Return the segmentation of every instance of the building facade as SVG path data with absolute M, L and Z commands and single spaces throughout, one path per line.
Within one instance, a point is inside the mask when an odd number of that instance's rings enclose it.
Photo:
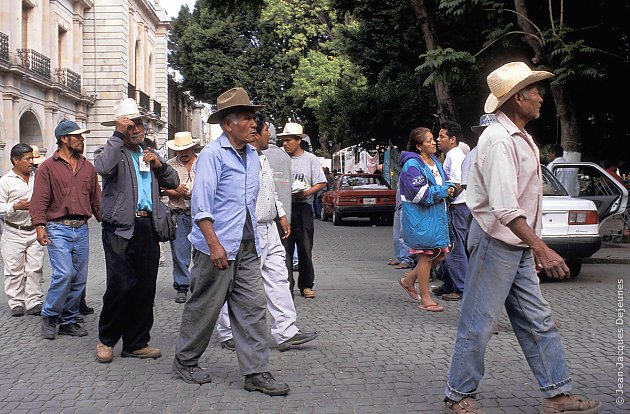
M 101 122 L 112 119 L 114 104 L 122 98 L 133 97 L 149 118 L 148 127 L 149 135 L 161 145 L 168 137 L 168 106 L 167 39 L 170 21 L 157 0 L 0 0 L 0 91 L 2 95 L 2 106 L 0 112 L 0 167 L 4 173 L 11 167 L 9 158 L 10 148 L 20 142 L 37 145 L 48 157 L 56 148 L 55 127 L 64 118 L 75 120 L 80 125 L 93 131 L 86 137 L 86 156 L 91 159 L 94 150 L 111 136 L 112 128 L 100 126 Z

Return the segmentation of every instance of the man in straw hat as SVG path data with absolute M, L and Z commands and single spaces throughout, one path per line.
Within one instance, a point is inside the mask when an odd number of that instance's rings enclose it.
M 160 349 L 149 346 L 150 330 L 153 324 L 153 308 L 160 251 L 159 244 L 165 237 L 161 231 L 167 223 L 167 210 L 160 198 L 160 188 L 176 188 L 179 184 L 178 173 L 154 152 L 144 147 L 145 131 L 144 118 L 133 99 L 120 100 L 114 107 L 114 119 L 101 124 L 107 126 L 114 126 L 115 130 L 106 143 L 95 150 L 95 166 L 103 181 L 103 205 L 102 240 L 105 257 L 107 285 L 99 321 L 99 342 L 96 348 L 97 362 L 108 363 L 113 360 L 113 348 L 122 337 L 122 357 L 149 358 L 155 359 L 161 357 Z
M 38 146 L 34 145 L 30 145 L 33 150 L 33 160 L 34 170 L 42 163 L 46 160 L 46 157 L 42 155 Z
M 451 366 L 445 391 L 445 411 L 455 413 L 483 413 L 474 398 L 484 371 L 484 354 L 494 326 L 504 307 L 531 369 L 543 394 L 542 413 L 578 412 L 595 413 L 601 411 L 601 403 L 571 395 L 572 381 L 567 369 L 565 353 L 558 330 L 551 316 L 551 309 L 541 294 L 537 273 L 544 269 L 548 276 L 561 279 L 569 277 L 569 270 L 561 257 L 540 240 L 542 187 L 538 149 L 531 136 L 525 130 L 526 124 L 539 117 L 542 100 L 537 82 L 553 77 L 552 73 L 532 70 L 523 62 L 510 62 L 493 71 L 487 78 L 490 93 L 485 105 L 485 112 L 496 112 L 497 123 L 489 125 L 480 137 L 468 184 L 467 202 L 473 217 L 468 236 L 470 259 Z
M 194 248 L 191 275 L 191 293 L 184 307 L 172 371 L 188 383 L 204 384 L 212 381 L 206 369 L 199 366 L 199 359 L 207 347 L 223 304 L 227 301 L 237 357 L 241 373 L 245 376 L 244 387 L 250 391 L 260 391 L 269 395 L 287 395 L 290 386 L 279 382 L 269 373 L 268 362 L 269 355 L 266 331 L 266 302 L 260 267 L 260 245 L 256 228 L 256 203 L 259 187 L 260 161 L 256 150 L 250 143 L 257 139 L 255 112 L 265 107 L 251 104 L 247 92 L 241 88 L 232 88 L 217 98 L 217 110 L 209 117 L 208 122 L 221 124 L 223 133 L 218 139 L 207 144 L 200 154 L 195 169 L 195 181 L 192 198 L 193 229 L 189 237 Z
M 36 228 L 38 242 L 47 248 L 52 271 L 50 283 L 42 309 L 42 338 L 55 339 L 57 334 L 56 325 L 60 325 L 58 331 L 59 335 L 84 336 L 88 333 L 80 324 L 79 314 L 81 298 L 87 283 L 89 254 L 89 236 L 88 219 L 93 216 L 100 221 L 101 217 L 101 191 L 95 167 L 83 156 L 84 146 L 84 134 L 91 131 L 82 128 L 71 120 L 62 120 L 55 129 L 58 148 L 54 154 L 40 165 L 35 176 L 35 183 L 29 209 L 33 224 Z
M 314 233 L 313 211 L 312 206 L 315 195 L 326 186 L 327 181 L 320 162 L 315 155 L 304 150 L 302 144 L 307 137 L 303 132 L 302 125 L 295 123 L 286 123 L 282 133 L 277 134 L 278 138 L 282 139 L 284 150 L 290 155 L 293 177 L 293 185 L 291 223 L 292 232 L 287 241 L 287 255 L 292 258 L 296 247 L 299 259 L 298 270 L 298 287 L 302 296 L 306 298 L 315 298 L 316 294 L 313 289 L 315 276 L 312 260 L 312 252 Z M 289 279 L 293 291 L 294 283 L 292 272 L 290 272 Z
M 197 157 L 193 149 L 199 140 L 193 138 L 190 131 L 176 132 L 174 139 L 167 141 L 167 147 L 175 152 L 175 156 L 167 161 L 178 173 L 180 184 L 176 189 L 164 189 L 162 194 L 169 197 L 169 208 L 177 227 L 175 240 L 170 241 L 173 265 L 173 287 L 176 292 L 175 303 L 185 303 L 190 282 L 190 267 L 192 247 L 187 237 L 192 230 L 191 206 L 190 202 L 195 173 L 193 168 Z

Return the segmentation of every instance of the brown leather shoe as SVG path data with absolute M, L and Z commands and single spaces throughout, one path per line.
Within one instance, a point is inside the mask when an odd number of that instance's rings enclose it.
M 112 361 L 113 357 L 113 347 L 110 347 L 105 345 L 100 342 L 99 342 L 96 347 L 96 358 L 98 362 L 103 363 L 109 363 Z
M 602 409 L 602 402 L 595 400 L 589 400 L 576 395 L 565 395 L 557 396 L 552 399 L 544 399 L 542 406 L 542 414 L 569 413 L 575 413 L 594 414 L 599 413 Z
M 138 350 L 132 351 L 127 351 L 123 350 L 121 353 L 121 357 L 131 357 L 143 359 L 150 359 L 148 358 L 156 359 L 162 357 L 161 351 L 157 348 L 150 347 L 146 347 Z
M 305 298 L 315 298 L 316 296 L 315 292 L 313 289 L 309 288 L 305 288 L 302 292 L 302 296 Z

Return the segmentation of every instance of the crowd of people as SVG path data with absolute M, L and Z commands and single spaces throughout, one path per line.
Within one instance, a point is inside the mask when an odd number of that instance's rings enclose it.
M 97 362 L 112 363 L 114 346 L 122 341 L 121 357 L 160 359 L 162 351 L 149 345 L 161 242 L 171 242 L 174 300 L 183 306 L 172 371 L 186 383 L 203 384 L 213 381 L 206 368 L 198 364 L 216 328 L 222 347 L 235 352 L 246 390 L 277 396 L 286 395 L 291 387 L 270 375 L 266 317 L 271 315 L 271 334 L 281 352 L 318 338 L 316 332 L 299 329 L 293 295 L 295 284 L 303 298 L 316 298 L 313 260 L 313 201 L 329 182 L 316 157 L 304 149 L 305 135 L 300 124 L 288 123 L 276 137 L 282 141 L 283 150 L 269 142 L 275 131 L 244 89 L 235 87 L 218 96 L 216 109 L 207 122 L 220 124 L 223 134 L 195 154 L 196 141 L 188 131 L 177 132 L 167 145 L 176 155 L 167 161 L 158 156 L 146 139 L 144 118 L 133 99 L 124 99 L 115 105 L 112 119 L 101 124 L 115 128 L 110 138 L 94 152 L 94 165 L 83 156 L 85 129 L 66 119 L 55 128 L 58 149 L 34 171 L 34 148 L 19 143 L 10 150 L 13 169 L 0 179 L 0 212 L 6 216 L 1 245 L 5 271 L 5 290 L 13 316 L 40 315 L 42 337 L 53 341 L 57 335 L 87 336 L 82 320 L 89 259 L 89 218 L 101 221 L 107 284 L 98 324 Z M 412 129 L 406 151 L 401 152 L 394 231 L 395 257 L 388 264 L 412 268 L 398 283 L 423 311 L 442 312 L 445 308 L 430 294 L 462 306 L 445 393 L 446 413 L 483 413 L 474 398 L 484 372 L 484 353 L 500 314 L 505 309 L 543 396 L 542 413 L 597 413 L 602 403 L 571 394 L 572 382 L 559 332 L 538 284 L 537 273 L 542 270 L 555 279 L 569 276 L 565 262 L 540 239 L 542 186 L 538 148 L 524 127 L 539 116 L 543 101 L 538 84 L 554 75 L 544 71 L 533 71 L 523 62 L 512 62 L 495 69 L 486 79 L 490 90 L 479 125 L 470 128 L 476 137 L 472 151 L 463 141 L 462 129 L 456 122 L 443 121 L 436 139 L 428 127 Z M 50 285 L 44 296 L 42 267 L 46 247 L 52 270 Z M 432 270 L 438 266 L 442 285 L 431 290 L 429 283 Z M 297 284 L 293 278 L 292 259 L 296 249 L 299 257 Z

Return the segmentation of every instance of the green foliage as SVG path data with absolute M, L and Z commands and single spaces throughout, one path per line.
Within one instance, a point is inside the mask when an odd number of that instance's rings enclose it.
M 428 75 L 424 81 L 422 86 L 427 86 L 432 85 L 435 81 L 440 80 L 451 83 L 462 84 L 466 82 L 467 78 L 467 72 L 474 68 L 475 59 L 470 53 L 466 52 L 456 51 L 451 48 L 443 49 L 440 47 L 419 56 L 425 61 L 415 69 L 424 74 Z

